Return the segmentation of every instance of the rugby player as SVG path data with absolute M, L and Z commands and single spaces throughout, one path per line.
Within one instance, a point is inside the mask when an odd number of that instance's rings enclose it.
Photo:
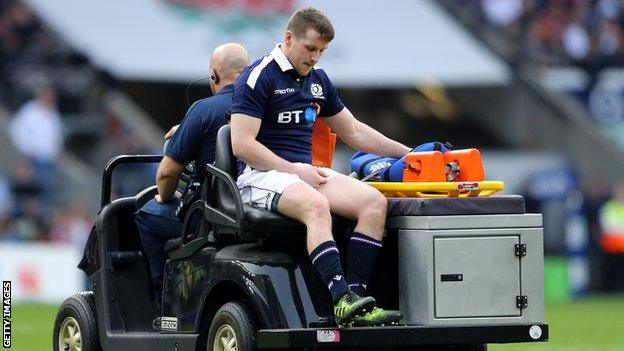
M 336 89 L 325 72 L 316 65 L 334 37 L 333 25 L 322 12 L 312 7 L 297 10 L 288 22 L 283 39 L 268 55 L 256 61 L 244 70 L 234 86 L 231 125 L 232 145 L 235 156 L 243 162 L 237 181 L 244 202 L 280 213 L 303 222 L 307 228 L 307 249 L 311 260 L 326 284 L 334 300 L 334 314 L 338 323 L 375 324 L 398 321 L 402 317 L 399 312 L 378 308 L 373 297 L 365 296 L 367 282 L 382 243 L 387 203 L 386 198 L 374 188 L 327 168 L 319 168 L 311 165 L 311 133 L 316 118 L 322 118 L 341 139 L 355 149 L 384 156 L 401 157 L 410 151 L 409 147 L 390 139 L 356 119 L 341 100 Z M 338 250 L 332 236 L 330 212 L 355 220 L 357 224 L 347 247 L 347 275 L 343 274 Z

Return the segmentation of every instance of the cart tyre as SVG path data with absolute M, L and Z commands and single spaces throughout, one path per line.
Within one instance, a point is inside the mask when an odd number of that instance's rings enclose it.
M 83 351 L 101 351 L 99 339 L 94 297 L 91 291 L 76 294 L 66 299 L 59 308 L 54 325 L 53 334 L 53 351 L 60 351 L 67 350 L 72 351 L 79 349 Z
M 254 320 L 248 307 L 241 301 L 231 301 L 221 306 L 215 314 L 209 329 L 207 341 L 206 350 L 223 351 L 235 346 L 238 351 L 250 351 L 255 350 L 255 346 L 256 330 Z

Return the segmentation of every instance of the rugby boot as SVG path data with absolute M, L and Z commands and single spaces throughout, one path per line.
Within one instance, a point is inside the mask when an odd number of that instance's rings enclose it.
M 334 305 L 334 313 L 336 321 L 339 325 L 346 325 L 351 323 L 355 317 L 359 316 L 371 311 L 375 308 L 376 302 L 374 298 L 369 296 L 362 297 L 352 292 L 346 292 Z
M 357 326 L 372 325 L 382 325 L 394 324 L 399 322 L 403 316 L 400 311 L 394 310 L 385 310 L 381 308 L 375 307 L 373 310 L 362 315 L 357 316 L 353 318 L 353 324 Z

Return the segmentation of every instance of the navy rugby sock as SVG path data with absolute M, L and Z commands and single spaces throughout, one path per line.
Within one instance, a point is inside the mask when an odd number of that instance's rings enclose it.
M 312 263 L 321 276 L 330 291 L 334 303 L 338 301 L 343 295 L 349 291 L 340 262 L 339 252 L 334 241 L 327 241 L 322 243 L 313 250 L 310 256 Z
M 347 279 L 350 290 L 361 296 L 365 295 L 368 280 L 378 254 L 382 246 L 382 242 L 373 238 L 360 233 L 354 232 L 349 241 L 347 252 Z

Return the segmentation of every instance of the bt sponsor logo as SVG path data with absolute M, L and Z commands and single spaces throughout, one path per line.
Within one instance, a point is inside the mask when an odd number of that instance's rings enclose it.
M 278 113 L 277 122 L 281 124 L 299 124 L 312 125 L 316 120 L 320 107 L 317 103 L 313 103 L 308 107 L 303 110 L 285 111 Z

